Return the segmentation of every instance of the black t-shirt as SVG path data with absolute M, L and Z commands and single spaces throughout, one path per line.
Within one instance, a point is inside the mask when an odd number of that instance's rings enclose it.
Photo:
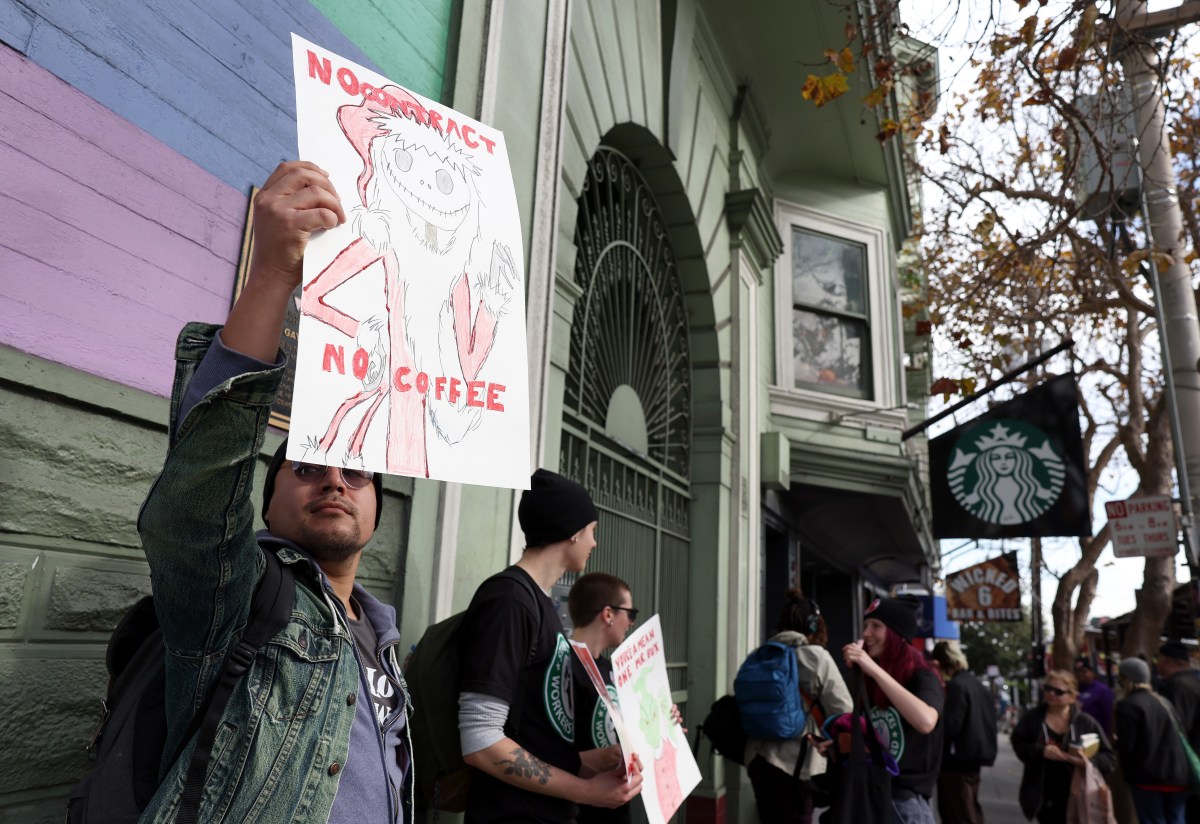
M 932 794 L 940 768 L 942 752 L 944 693 L 937 676 L 929 669 L 918 669 L 904 686 L 919 699 L 938 712 L 938 721 L 933 731 L 927 735 L 917 732 L 894 706 L 886 709 L 871 708 L 871 717 L 877 734 L 899 766 L 901 774 L 893 779 L 893 787 L 911 790 L 928 798 Z
M 475 593 L 464 622 L 459 691 L 482 693 L 507 702 L 511 708 L 505 732 L 531 755 L 552 766 L 577 775 L 581 764 L 576 748 L 573 697 L 572 652 L 551 599 L 539 590 L 536 583 L 520 567 L 512 567 L 504 574 L 487 579 Z M 473 777 L 467 801 L 466 821 L 483 823 L 495 821 L 570 822 L 576 815 L 576 805 L 569 801 L 526 791 L 477 771 Z M 533 588 L 536 604 L 525 587 L 511 578 L 512 574 L 525 577 Z M 536 639 L 536 652 L 529 664 L 529 652 Z
M 576 745 L 580 752 L 596 748 L 607 747 L 618 743 L 613 723 L 605 705 L 600 699 L 587 673 L 581 665 L 573 666 L 574 678 Z M 626 824 L 632 821 L 631 804 L 627 803 L 615 809 L 606 809 L 580 805 L 576 820 L 577 824 Z M 612 703 L 617 704 L 617 693 L 612 684 L 612 664 L 608 658 L 601 656 L 594 659 L 607 688 Z
M 360 606 L 355 607 L 361 617 L 357 620 L 346 617 L 357 646 L 369 687 L 375 717 L 381 728 L 398 706 L 398 697 L 392 682 L 387 676 L 378 658 L 378 637 L 373 627 Z

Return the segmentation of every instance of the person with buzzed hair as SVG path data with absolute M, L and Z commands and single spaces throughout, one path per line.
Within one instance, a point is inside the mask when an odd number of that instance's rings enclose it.
M 640 611 L 635 606 L 629 585 L 623 579 L 604 573 L 596 572 L 583 575 L 573 584 L 568 597 L 568 609 L 573 628 L 572 639 L 587 646 L 607 687 L 610 700 L 616 705 L 617 697 L 613 684 L 611 660 L 603 655 L 605 651 L 619 646 L 636 623 Z M 590 678 L 581 666 L 574 666 L 574 695 L 576 746 L 581 752 L 592 749 L 619 746 L 614 725 Z M 576 820 L 576 824 L 623 824 L 632 820 L 631 803 L 612 809 L 581 805 Z M 676 705 L 671 706 L 674 723 L 682 724 L 682 717 Z

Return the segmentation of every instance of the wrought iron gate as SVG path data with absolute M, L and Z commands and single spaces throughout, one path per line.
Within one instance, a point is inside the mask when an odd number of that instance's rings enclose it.
M 602 146 L 591 160 L 578 204 L 575 275 L 583 293 L 574 310 L 565 396 L 560 471 L 586 485 L 602 513 L 597 545 L 588 569 L 617 575 L 630 583 L 635 603 L 646 615 L 661 614 L 672 689 L 682 708 L 687 688 L 691 400 L 687 318 L 673 251 L 663 217 L 651 190 L 633 163 L 617 150 Z

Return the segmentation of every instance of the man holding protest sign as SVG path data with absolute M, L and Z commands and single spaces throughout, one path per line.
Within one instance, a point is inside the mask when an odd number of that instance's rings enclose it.
M 382 483 L 372 472 L 287 461 L 281 446 L 265 478 L 263 518 L 270 529 L 254 535 L 250 488 L 272 401 L 285 365 L 278 353 L 286 306 L 301 278 L 301 263 L 311 234 L 345 222 L 344 212 L 327 174 L 310 162 L 288 162 L 275 169 L 254 201 L 255 244 L 248 281 L 223 327 L 191 323 L 180 333 L 166 462 L 139 515 L 139 529 L 154 582 L 154 596 L 166 650 L 166 754 L 189 751 L 190 724 L 244 630 L 253 595 L 272 553 L 295 573 L 296 587 L 286 626 L 252 655 L 223 713 L 199 798 L 198 821 L 245 821 L 409 822 L 412 808 L 412 772 L 407 727 L 409 702 L 394 652 L 399 641 L 393 608 L 376 600 L 354 581 L 361 555 L 379 522 Z M 189 760 L 181 757 L 169 770 L 141 821 L 175 821 Z
M 628 775 L 617 746 L 576 752 L 573 707 L 572 652 L 548 591 L 565 572 L 582 572 L 594 547 L 598 512 L 585 488 L 557 473 L 539 468 L 521 499 L 517 515 L 527 543 L 518 564 L 484 582 L 473 597 L 462 628 L 459 729 L 464 761 L 478 770 L 471 784 L 466 809 L 467 824 L 495 824 L 499 822 L 573 822 L 577 803 L 612 808 L 627 803 L 641 791 L 640 764 L 635 761 Z M 540 593 L 513 579 L 513 575 L 525 577 Z

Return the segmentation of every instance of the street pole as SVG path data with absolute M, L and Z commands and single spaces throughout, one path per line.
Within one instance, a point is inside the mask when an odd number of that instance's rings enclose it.
M 1038 664 L 1040 673 L 1045 659 L 1043 622 L 1042 617 L 1041 582 L 1042 548 L 1040 537 L 1033 537 L 1030 542 L 1031 554 L 1031 639 L 1034 654 L 1040 656 Z M 1040 680 L 1033 677 L 1032 661 L 1030 661 L 1030 691 L 1031 703 L 1035 703 L 1041 699 Z
M 1175 389 L 1175 411 L 1178 423 L 1176 451 L 1183 463 L 1177 467 L 1181 492 L 1187 561 L 1195 579 L 1199 568 L 1191 514 L 1197 510 L 1197 503 L 1190 493 L 1200 490 L 1200 326 L 1190 270 L 1181 252 L 1184 242 L 1183 221 L 1169 146 L 1164 106 L 1159 86 L 1159 57 L 1148 40 L 1134 36 L 1125 42 L 1120 55 L 1134 104 L 1145 209 L 1154 253 L 1167 253 L 1171 264 L 1159 270 L 1159 283 L 1154 298 L 1161 310 L 1165 328 L 1161 328 Z M 1144 0 L 1116 0 L 1117 25 L 1135 33 L 1140 29 L 1149 32 Z

